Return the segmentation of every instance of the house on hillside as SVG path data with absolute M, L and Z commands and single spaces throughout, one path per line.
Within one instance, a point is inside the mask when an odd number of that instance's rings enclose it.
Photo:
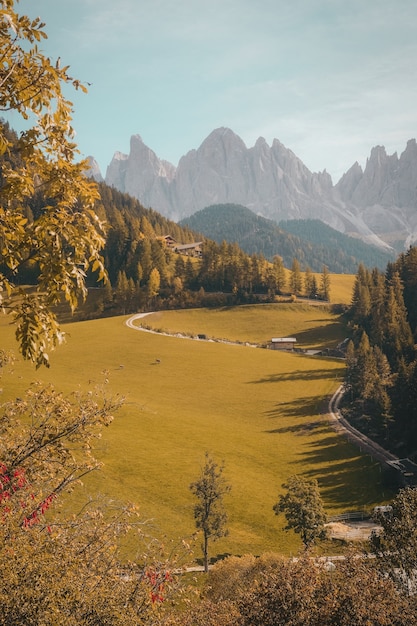
M 268 346 L 269 349 L 276 350 L 290 350 L 290 351 L 294 350 L 296 342 L 296 338 L 290 337 L 275 337 L 277 338 L 272 338 Z
M 177 244 L 176 240 L 171 236 L 169 235 L 165 235 L 163 236 L 157 237 L 158 242 L 159 241 L 166 246 L 166 247 L 174 250 Z
M 201 242 L 197 242 L 186 244 L 178 244 L 173 248 L 178 253 L 187 256 L 197 258 L 202 258 L 202 248 L 203 242 L 199 241 Z

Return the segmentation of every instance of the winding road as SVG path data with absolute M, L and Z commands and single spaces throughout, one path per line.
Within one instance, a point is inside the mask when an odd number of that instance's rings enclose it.
M 329 405 L 329 412 L 332 426 L 339 432 L 344 435 L 353 443 L 359 447 L 361 451 L 365 451 L 375 458 L 380 462 L 388 467 L 392 467 L 392 462 L 399 462 L 399 458 L 383 448 L 378 444 L 352 426 L 341 414 L 339 409 L 339 405 L 345 391 L 344 387 L 342 384 L 336 391 L 330 400 Z

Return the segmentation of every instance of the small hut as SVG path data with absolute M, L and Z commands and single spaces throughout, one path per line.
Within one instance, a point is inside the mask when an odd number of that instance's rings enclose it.
M 296 342 L 296 338 L 290 337 L 277 337 L 271 339 L 269 346 L 270 349 L 277 350 L 290 350 L 290 351 L 294 350 Z

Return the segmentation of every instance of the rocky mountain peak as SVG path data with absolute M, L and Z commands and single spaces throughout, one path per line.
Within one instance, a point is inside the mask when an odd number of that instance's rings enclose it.
M 99 165 L 95 159 L 91 156 L 88 156 L 90 157 L 87 157 L 88 167 L 86 174 L 87 176 L 91 177 L 98 182 L 101 182 L 105 179 L 103 179 Z
M 129 156 L 116 153 L 106 172 L 106 182 L 138 198 L 144 206 L 151 207 L 171 219 L 177 221 L 213 204 L 240 204 L 262 216 L 276 221 L 292 219 L 318 219 L 346 234 L 353 234 L 382 247 L 393 244 L 398 249 L 415 232 L 417 238 L 417 143 L 412 139 L 399 159 L 396 153 L 389 156 L 382 145 L 373 148 L 363 171 L 357 162 L 349 169 L 335 186 L 328 172 L 312 173 L 297 156 L 276 138 L 270 147 L 264 138 L 260 137 L 252 147 L 248 148 L 242 139 L 229 128 L 222 127 L 213 130 L 197 149 L 193 149 L 180 159 L 177 167 L 158 158 L 154 151 L 145 145 L 140 135 L 134 135 L 131 139 Z

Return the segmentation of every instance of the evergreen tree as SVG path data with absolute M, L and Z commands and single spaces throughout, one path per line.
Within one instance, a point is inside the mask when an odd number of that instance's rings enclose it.
M 184 258 L 181 254 L 177 254 L 175 260 L 174 267 L 175 265 L 175 276 L 181 279 L 184 279 L 185 275 L 185 267 Z
M 386 300 L 385 278 L 383 274 L 376 269 L 372 271 L 369 295 L 370 293 L 369 320 L 369 334 L 371 343 L 380 347 L 384 345 L 385 330 L 384 323 Z
M 410 247 L 410 248 L 404 256 L 403 254 L 403 263 L 401 268 L 398 269 L 403 282 L 404 288 L 403 293 L 404 301 L 407 311 L 409 323 L 415 340 L 417 340 L 417 247 Z
M 166 284 L 167 278 L 167 268 L 166 259 L 161 243 L 155 239 L 151 241 L 151 249 L 152 267 L 157 269 L 159 273 L 161 285 Z
M 330 275 L 327 266 L 323 266 L 320 282 L 319 294 L 322 299 L 326 301 L 330 301 Z
M 364 330 L 368 328 L 368 318 L 371 308 L 370 283 L 370 276 L 368 271 L 361 263 L 358 267 L 358 271 L 355 280 L 352 297 L 352 303 L 350 311 L 350 315 L 354 323 L 359 325 Z
M 389 360 L 391 365 L 395 367 L 402 355 L 409 360 L 413 357 L 413 339 L 410 327 L 407 318 L 407 313 L 403 298 L 403 287 L 398 272 L 395 271 L 388 285 L 386 297 L 386 301 L 384 321 L 384 328 L 385 328 L 383 349 Z
M 273 269 L 275 277 L 276 289 L 278 293 L 282 293 L 286 288 L 286 273 L 282 258 L 278 255 L 274 255 L 273 260 Z
M 305 270 L 304 277 L 304 292 L 307 297 L 311 297 L 310 294 L 311 294 L 312 286 L 312 279 L 313 275 L 309 266 L 307 266 Z
M 295 257 L 292 263 L 290 277 L 290 288 L 292 292 L 296 295 L 300 294 L 302 290 L 302 278 L 299 261 Z
M 142 279 L 144 283 L 148 282 L 153 267 L 151 242 L 148 238 L 144 238 L 140 243 L 138 247 L 138 252 L 139 256 L 138 261 L 142 268 Z
M 124 315 L 127 311 L 127 306 L 130 298 L 129 283 L 125 271 L 119 271 L 116 283 L 115 292 L 115 299 L 119 308 L 122 310 Z

